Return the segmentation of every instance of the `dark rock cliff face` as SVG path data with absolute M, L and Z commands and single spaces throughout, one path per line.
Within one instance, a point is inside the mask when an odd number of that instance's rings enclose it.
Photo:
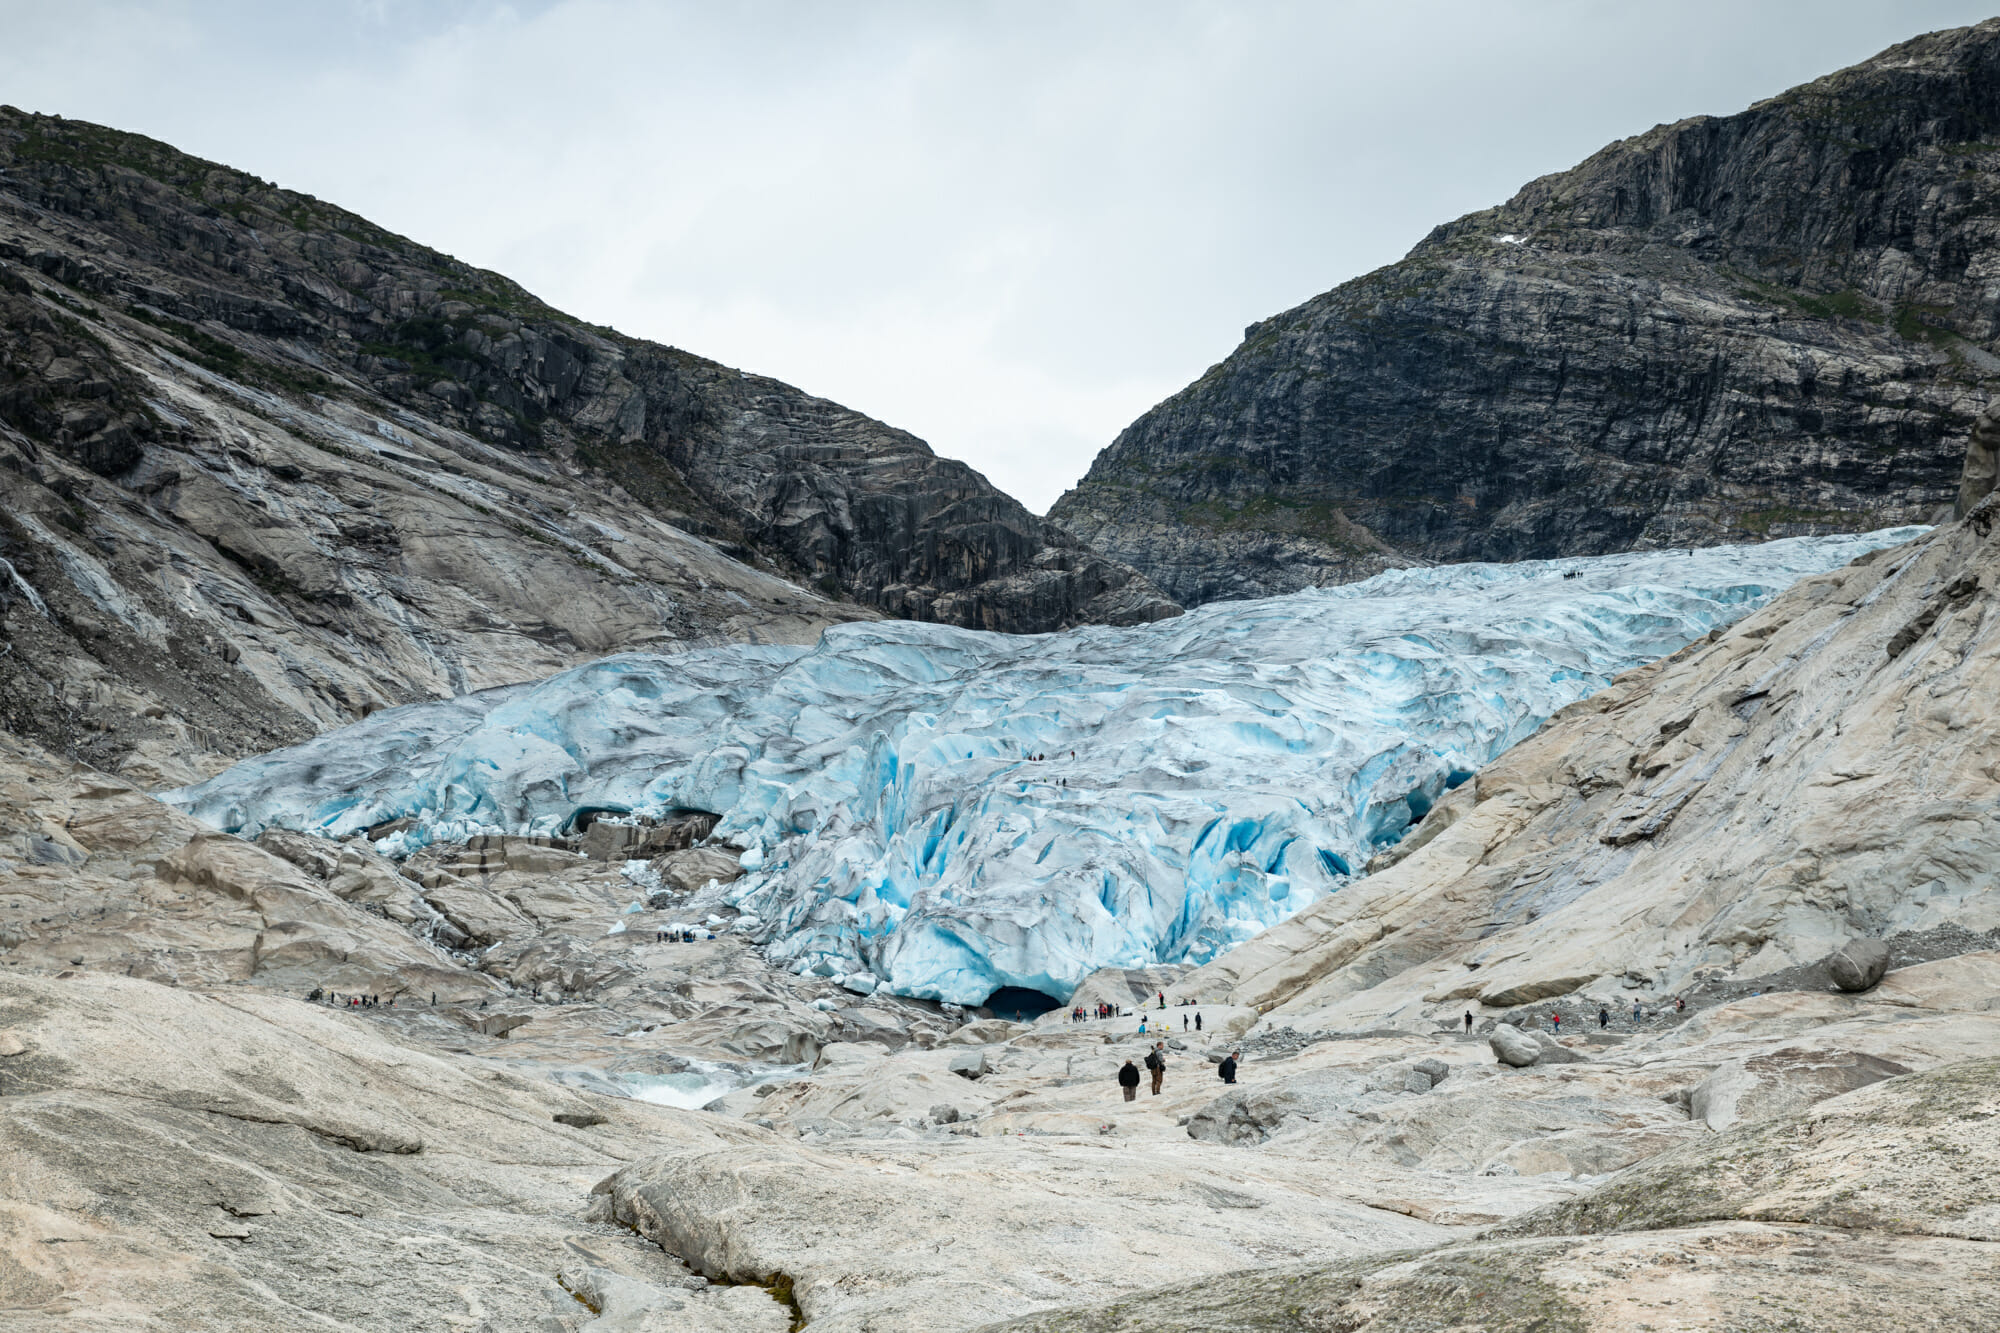
M 1138 622 L 1179 611 L 1131 568 L 1103 558 L 910 435 L 776 382 L 564 317 L 506 280 L 423 248 L 332 207 L 132 135 L 0 108 L 0 682 L 0 726 L 151 785 L 192 780 L 231 758 L 298 740 L 387 705 L 528 680 L 622 649 L 665 651 L 723 642 L 811 642 L 828 623 L 887 614 L 1000 630 L 1042 631 L 1087 621 Z
M 2000 362 L 2000 20 L 1920 38 L 1731 117 L 1687 119 L 1610 146 L 1573 170 L 1534 181 L 1507 203 L 1438 228 L 1405 259 L 1253 326 L 1232 356 L 1126 429 L 1049 516 L 1188 604 L 1350 580 L 1408 561 L 1506 560 L 1760 539 L 1928 520 L 1953 501 L 1967 436 Z
M 371 393 L 428 421 L 507 449 L 544 455 L 604 476 L 674 523 L 831 596 L 906 616 L 1008 631 L 1039 631 L 1087 621 L 1153 619 L 1178 609 L 1126 569 L 1055 533 L 965 465 L 935 457 L 923 441 L 793 388 L 567 318 L 508 281 L 396 237 L 351 214 L 138 136 L 0 108 L 0 209 L 17 224 L 0 253 L 11 270 L 0 337 L 0 418 L 107 477 L 131 469 L 157 424 L 129 373 L 106 361 L 72 315 L 19 308 L 33 272 L 116 319 L 142 322 L 193 363 L 281 395 Z

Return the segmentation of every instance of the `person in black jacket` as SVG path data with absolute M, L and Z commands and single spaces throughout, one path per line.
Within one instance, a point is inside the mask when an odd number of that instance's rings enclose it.
M 1135 1100 L 1140 1078 L 1139 1070 L 1128 1057 L 1118 1074 L 1117 1079 L 1123 1090 L 1123 1099 L 1129 1102 Z
M 1238 1058 L 1239 1052 L 1233 1052 L 1222 1061 L 1218 1068 L 1219 1076 L 1225 1084 L 1235 1084 L 1238 1065 Z

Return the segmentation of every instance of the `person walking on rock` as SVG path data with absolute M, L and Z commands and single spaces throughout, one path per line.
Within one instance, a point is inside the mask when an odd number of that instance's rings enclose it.
M 1162 1090 L 1166 1061 L 1165 1047 L 1163 1042 L 1158 1042 L 1146 1057 L 1146 1066 L 1151 1074 L 1151 1094 L 1157 1096 Z
M 1559 1037 L 1560 1033 L 1561 1017 L 1559 1011 L 1551 1011 L 1551 1021 L 1554 1034 Z
M 1470 1011 L 1466 1011 L 1464 1015 L 1464 1022 L 1466 1034 L 1470 1035 L 1472 1031 L 1474 1020 L 1473 1016 Z
M 1608 1007 L 1601 1005 L 1599 1015 L 1601 1031 L 1607 1028 L 1610 1018 Z
M 1198 1032 L 1202 1030 L 1202 1017 L 1198 1010 L 1194 1017 L 1194 1029 Z
M 1219 1077 L 1226 1084 L 1235 1085 L 1239 1052 L 1232 1052 L 1229 1056 L 1222 1061 L 1218 1068 Z
M 1641 1003 L 1635 999 L 1633 1006 L 1632 1018 L 1634 1023 L 1639 1025 L 1643 1020 L 1643 1014 Z
M 1134 1101 L 1140 1077 L 1138 1069 L 1128 1057 L 1118 1074 L 1117 1079 L 1123 1090 L 1123 1099 L 1128 1102 Z

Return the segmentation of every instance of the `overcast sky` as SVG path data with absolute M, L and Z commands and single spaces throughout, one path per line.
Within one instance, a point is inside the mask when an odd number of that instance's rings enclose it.
M 1577 0 L 1333 3 L 834 3 L 398 0 L 0 0 L 0 102 L 130 128 L 340 204 L 416 240 L 506 274 L 571 314 L 774 376 L 909 429 L 1043 511 L 1126 423 L 1231 351 L 1245 325 L 1400 256 L 1436 223 L 1503 200 L 1531 177 L 1570 166 L 1605 143 L 1690 114 L 1725 114 L 1919 33 L 1985 18 L 1981 6 L 1937 0 L 1677 0 L 1669 5 Z

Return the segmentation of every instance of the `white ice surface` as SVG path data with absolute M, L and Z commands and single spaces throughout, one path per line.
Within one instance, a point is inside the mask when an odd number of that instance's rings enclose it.
M 830 976 L 873 975 L 892 991 L 974 1004 L 1003 984 L 1064 996 L 1094 968 L 1209 959 L 1335 889 L 1443 794 L 1564 705 L 1750 611 L 1798 579 L 1922 532 L 1903 530 L 1698 551 L 1394 571 L 1359 584 L 1206 607 L 1158 624 L 1015 637 L 900 621 L 835 627 L 813 648 L 746 646 L 610 658 L 533 684 L 390 710 L 297 747 L 247 760 L 204 784 L 163 795 L 211 824 L 249 837 L 272 825 L 338 836 L 408 814 L 420 825 L 385 848 L 480 832 L 552 832 L 584 808 L 656 813 L 679 806 L 722 814 L 715 838 L 750 850 L 730 900 L 762 921 L 753 932 L 776 962 Z

